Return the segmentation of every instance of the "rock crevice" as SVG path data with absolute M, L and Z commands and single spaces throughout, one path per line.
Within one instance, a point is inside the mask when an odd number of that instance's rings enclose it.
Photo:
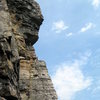
M 57 100 L 57 96 L 52 83 L 50 76 L 48 74 L 48 70 L 47 70 L 45 62 L 41 60 L 38 60 L 37 55 L 36 57 L 35 51 L 33 46 L 36 42 L 38 39 L 38 33 L 41 23 L 42 25 L 43 20 L 43 16 L 42 16 L 40 8 L 37 2 L 33 0 L 0 0 L 0 100 Z

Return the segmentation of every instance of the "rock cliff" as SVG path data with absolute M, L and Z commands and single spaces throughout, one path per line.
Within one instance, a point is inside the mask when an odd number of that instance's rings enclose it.
M 36 57 L 35 51 L 33 46 L 36 42 L 38 39 L 38 33 L 41 23 L 42 25 L 43 20 L 43 16 L 42 16 L 40 8 L 37 2 L 33 0 L 0 0 L 0 100 L 57 100 L 57 96 L 55 90 L 54 90 L 52 82 L 47 70 L 45 62 L 41 60 L 38 60 L 37 55 Z

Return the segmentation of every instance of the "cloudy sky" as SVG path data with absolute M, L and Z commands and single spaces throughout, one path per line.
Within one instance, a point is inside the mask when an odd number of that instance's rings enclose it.
M 39 3 L 41 7 L 42 12 L 44 16 L 44 21 L 41 27 L 39 34 L 40 37 L 38 42 L 35 45 L 36 52 L 39 59 L 42 59 L 46 61 L 50 76 L 51 76 L 56 90 L 58 95 L 59 100 L 100 100 L 100 0 L 37 0 Z

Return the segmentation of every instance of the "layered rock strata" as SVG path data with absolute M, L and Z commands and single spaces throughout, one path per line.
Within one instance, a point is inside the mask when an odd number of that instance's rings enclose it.
M 45 62 L 40 60 L 36 57 L 35 51 L 33 46 L 36 42 L 38 39 L 38 32 L 43 20 L 43 17 L 41 13 L 39 5 L 33 0 L 0 0 L 0 100 L 57 100 L 57 96 L 55 91 L 50 77 L 49 77 Z

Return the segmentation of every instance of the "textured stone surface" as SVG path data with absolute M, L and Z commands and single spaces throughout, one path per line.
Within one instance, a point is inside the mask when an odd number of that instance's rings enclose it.
M 19 57 L 17 49 L 17 44 L 16 44 L 14 35 L 13 35 L 11 27 L 12 27 L 9 14 L 8 9 L 6 3 L 6 1 L 5 0 L 1 0 L 0 3 L 0 96 L 5 97 L 3 98 L 7 98 L 7 100 L 14 100 L 12 99 L 16 100 L 19 99 L 18 81 L 19 77 Z
M 34 44 L 38 39 L 38 32 L 43 20 L 43 17 L 41 13 L 39 5 L 33 0 L 0 0 L 0 97 L 1 95 L 0 100 L 57 100 L 57 96 L 55 90 L 54 90 L 52 82 L 48 74 L 48 73 L 45 62 L 43 61 L 38 60 L 38 59 L 36 56 L 35 51 L 33 46 Z

